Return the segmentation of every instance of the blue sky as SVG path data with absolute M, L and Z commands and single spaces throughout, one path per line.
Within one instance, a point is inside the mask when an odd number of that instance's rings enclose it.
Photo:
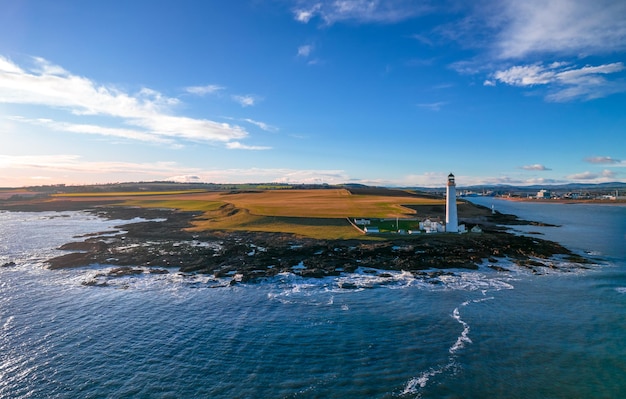
M 3 1 L 0 26 L 0 187 L 64 183 L 75 184 L 162 180 L 224 182 L 358 183 L 395 186 L 443 186 L 448 172 L 455 172 L 458 185 L 488 184 L 545 185 L 572 182 L 626 181 L 626 2 L 614 0 L 439 1 L 397 0 L 271 0 L 193 1 L 188 0 L 28 1 Z

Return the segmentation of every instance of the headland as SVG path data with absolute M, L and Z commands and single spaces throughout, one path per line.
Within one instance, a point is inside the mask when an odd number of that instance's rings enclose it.
M 0 209 L 15 211 L 87 211 L 109 219 L 130 220 L 139 217 L 146 221 L 120 225 L 116 232 L 96 232 L 59 247 L 69 253 L 47 260 L 50 269 L 109 265 L 109 278 L 148 271 L 152 273 L 205 273 L 217 277 L 231 277 L 233 282 L 257 280 L 287 272 L 309 277 L 333 276 L 363 268 L 370 270 L 400 270 L 426 276 L 448 273 L 450 269 L 476 269 L 485 263 L 495 270 L 505 271 L 501 261 L 506 260 L 538 273 L 547 268 L 559 268 L 562 261 L 585 266 L 589 261 L 557 243 L 539 238 L 512 234 L 505 226 L 525 224 L 543 225 L 541 222 L 520 220 L 513 215 L 501 214 L 466 201 L 458 201 L 458 221 L 468 226 L 466 234 L 446 233 L 427 234 L 419 230 L 420 221 L 443 219 L 445 212 L 445 199 L 411 191 L 364 187 L 323 187 L 311 188 L 158 191 L 58 193 L 42 196 L 0 200 Z M 353 222 L 360 219 L 380 225 L 377 234 L 364 234 Z

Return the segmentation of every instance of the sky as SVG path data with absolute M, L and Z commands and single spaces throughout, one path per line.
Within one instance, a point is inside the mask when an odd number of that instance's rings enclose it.
M 460 187 L 481 184 L 548 185 L 576 182 L 626 182 L 626 2 L 621 0 L 206 0 L 109 0 L 105 1 L 57 0 L 0 0 L 0 187 L 166 180 L 185 182 L 241 183 L 254 182 L 352 184 L 441 187 L 451 171 Z

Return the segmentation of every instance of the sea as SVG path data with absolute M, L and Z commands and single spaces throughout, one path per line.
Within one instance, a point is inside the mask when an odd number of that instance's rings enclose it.
M 143 274 L 112 279 L 103 288 L 82 284 L 114 266 L 103 264 L 81 269 L 47 270 L 44 260 L 63 253 L 55 248 L 91 233 L 113 234 L 130 221 L 104 220 L 85 212 L 0 212 L 0 310 L 0 398 L 622 398 L 626 396 L 626 206 L 513 202 L 479 196 L 472 201 L 524 218 L 553 224 L 558 227 L 511 226 L 513 232 L 553 240 L 595 261 L 584 269 L 560 259 L 560 269 L 540 268 L 534 273 L 501 259 L 499 265 L 510 271 L 498 272 L 484 265 L 475 271 L 460 270 L 427 281 L 401 271 L 383 279 L 365 270 L 332 278 L 310 279 L 287 273 L 259 283 L 232 284 L 209 276 L 179 273 L 172 268 L 169 274 Z

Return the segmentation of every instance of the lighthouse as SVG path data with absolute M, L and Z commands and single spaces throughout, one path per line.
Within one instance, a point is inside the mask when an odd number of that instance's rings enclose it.
M 458 233 L 458 220 L 457 213 L 456 192 L 455 177 L 451 172 L 448 176 L 446 195 L 446 232 L 451 232 Z

